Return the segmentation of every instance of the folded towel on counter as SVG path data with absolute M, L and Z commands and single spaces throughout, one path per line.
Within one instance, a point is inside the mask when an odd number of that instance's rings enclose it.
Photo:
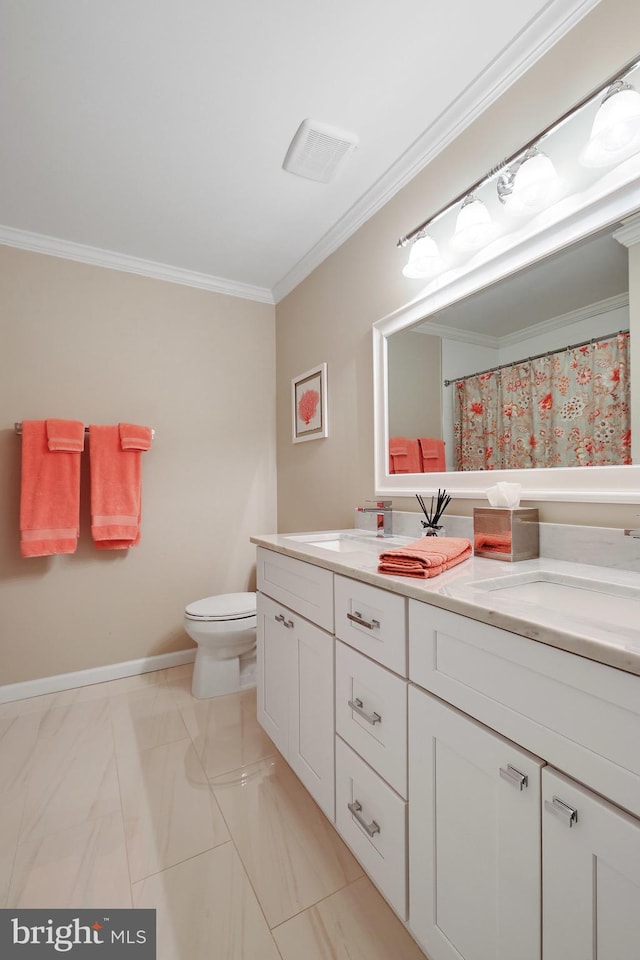
M 80 452 L 84 450 L 85 431 L 84 424 L 79 421 L 55 419 L 46 419 L 46 426 L 47 442 L 49 451 Z
M 423 579 L 434 577 L 472 556 L 471 542 L 465 538 L 433 537 L 424 537 L 404 547 L 382 552 L 379 557 L 378 572 L 402 576 L 415 577 Z
M 389 441 L 389 472 L 392 474 L 417 473 L 422 472 L 422 464 L 420 452 L 417 440 L 403 437 L 392 437 Z
M 422 472 L 442 472 L 446 470 L 445 457 L 445 446 L 443 440 L 435 438 L 418 438 L 418 442 L 421 459 L 421 468 Z
M 121 446 L 123 450 L 133 450 L 146 451 L 150 449 L 152 441 L 152 430 L 150 427 L 126 423 L 119 423 L 118 427 L 120 438 Z
M 91 488 L 91 532 L 96 547 L 103 549 L 126 549 L 138 543 L 140 539 L 141 499 L 141 459 L 140 448 L 123 449 L 119 426 L 91 425 L 89 433 Z
M 37 421 L 23 420 L 22 425 L 22 465 L 20 510 L 21 552 L 23 557 L 33 557 L 72 553 L 76 550 L 79 531 L 80 473 L 80 449 L 49 448 L 47 423 L 67 424 L 75 421 Z M 63 427 L 59 435 L 53 429 L 53 434 L 70 441 L 77 435 L 77 429 Z M 82 436 L 84 440 L 84 426 Z

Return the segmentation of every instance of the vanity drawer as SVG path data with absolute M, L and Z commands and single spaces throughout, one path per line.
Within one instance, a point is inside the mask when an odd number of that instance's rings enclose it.
M 257 551 L 257 586 L 259 591 L 286 605 L 307 619 L 333 633 L 333 573 L 323 568 L 259 547 Z
M 347 844 L 380 891 L 403 920 L 407 920 L 406 802 L 400 797 L 347 745 L 337 736 L 336 741 L 336 826 Z
M 341 640 L 404 677 L 407 677 L 406 601 L 403 597 L 352 579 L 336 575 L 334 583 L 335 601 L 335 634 Z
M 336 644 L 336 732 L 403 797 L 407 797 L 407 682 L 339 641 Z
M 640 677 L 413 599 L 409 603 L 409 655 L 411 680 L 541 757 L 548 762 L 638 816 L 640 808 Z

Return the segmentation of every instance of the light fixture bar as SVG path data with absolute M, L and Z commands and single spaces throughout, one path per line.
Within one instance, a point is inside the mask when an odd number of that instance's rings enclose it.
M 413 242 L 420 233 L 424 231 L 443 215 L 466 199 L 469 195 L 473 193 L 496 177 L 506 168 L 522 157 L 525 152 L 539 144 L 542 140 L 556 130 L 574 114 L 607 91 L 616 82 L 622 80 L 640 64 L 640 57 L 637 57 L 628 63 L 618 72 L 582 99 L 522 146 L 513 154 L 499 164 L 427 219 L 417 226 L 409 233 L 398 239 L 396 246 L 404 247 Z

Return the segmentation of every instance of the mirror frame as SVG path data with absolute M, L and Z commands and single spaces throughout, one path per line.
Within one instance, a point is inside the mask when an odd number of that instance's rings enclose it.
M 501 480 L 522 484 L 522 500 L 552 501 L 640 503 L 640 463 L 603 467 L 544 468 L 509 470 L 399 474 L 388 474 L 388 405 L 387 338 L 424 320 L 432 314 L 609 226 L 634 218 L 640 208 L 640 181 L 637 156 L 601 177 L 595 185 L 581 195 L 560 204 L 495 242 L 464 265 L 430 281 L 418 298 L 373 324 L 374 456 L 375 496 L 411 496 L 444 487 L 453 497 L 486 499 L 486 489 Z M 632 366 L 635 353 L 640 362 L 640 343 L 634 351 L 632 342 Z M 634 446 L 637 458 L 639 449 L 637 437 Z

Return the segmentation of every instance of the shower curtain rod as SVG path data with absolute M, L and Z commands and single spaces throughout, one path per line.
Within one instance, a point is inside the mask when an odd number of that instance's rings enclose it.
M 589 345 L 594 343 L 611 339 L 625 333 L 629 334 L 629 330 L 624 329 L 608 335 L 594 337 L 584 341 L 541 353 L 531 356 L 466 375 L 453 379 L 446 379 L 443 381 L 445 388 L 454 383 L 458 383 L 477 376 L 494 372 L 548 356 Z
M 22 423 L 23 422 L 19 421 L 14 423 L 14 429 L 16 434 L 20 436 L 22 435 Z M 87 425 L 84 428 L 85 435 L 89 433 L 90 429 Z M 155 439 L 155 431 L 153 428 L 151 431 L 152 440 Z

